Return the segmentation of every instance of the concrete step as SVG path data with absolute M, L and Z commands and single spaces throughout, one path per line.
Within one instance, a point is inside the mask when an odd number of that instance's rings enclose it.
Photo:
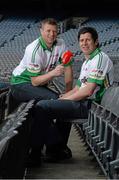
M 106 179 L 106 178 L 101 171 L 101 170 L 96 161 L 93 157 L 89 152 L 87 149 L 87 147 L 83 141 L 80 135 L 78 134 L 77 133 L 74 127 L 72 126 L 71 132 L 68 144 L 69 147 L 71 148 L 73 156 L 72 159 L 66 160 L 62 162 L 58 163 L 49 163 L 43 162 L 40 168 L 31 168 L 27 169 L 26 177 L 24 178 L 29 179 Z

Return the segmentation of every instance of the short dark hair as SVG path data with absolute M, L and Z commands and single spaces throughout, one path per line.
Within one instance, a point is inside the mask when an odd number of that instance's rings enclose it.
M 90 33 L 94 41 L 95 42 L 98 38 L 98 34 L 95 28 L 91 27 L 84 27 L 80 29 L 78 33 L 78 40 L 79 42 L 80 36 L 81 34 Z
M 48 24 L 58 26 L 58 25 L 57 21 L 53 18 L 45 18 L 47 19 L 43 19 L 40 24 L 41 29 L 44 24 Z

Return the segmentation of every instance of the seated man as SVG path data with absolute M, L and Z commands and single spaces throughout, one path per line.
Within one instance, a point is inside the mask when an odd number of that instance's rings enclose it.
M 79 78 L 77 81 L 76 85 L 73 89 L 66 93 L 62 95 L 59 99 L 53 100 L 43 100 L 39 101 L 36 105 L 34 116 L 35 116 L 34 129 L 34 133 L 33 135 L 34 139 L 38 139 L 36 146 L 41 146 L 43 142 L 44 143 L 48 145 L 52 142 L 49 141 L 48 134 L 48 128 L 52 123 L 52 125 L 56 123 L 57 122 L 63 122 L 63 119 L 67 120 L 68 118 L 68 121 L 74 118 L 88 118 L 88 113 L 91 106 L 91 102 L 94 101 L 100 103 L 102 97 L 107 87 L 108 88 L 113 82 L 113 64 L 109 57 L 103 52 L 101 51 L 99 47 L 98 36 L 97 32 L 94 28 L 90 27 L 84 27 L 79 31 L 78 36 L 78 38 L 80 46 L 81 49 L 84 54 L 86 60 L 84 62 L 82 66 Z M 59 157 L 57 156 L 60 160 L 60 154 Z M 67 127 L 67 122 L 66 125 Z M 59 132 L 60 134 L 60 129 Z M 46 154 L 47 156 L 47 151 Z
M 72 89 L 73 79 L 72 62 L 71 60 L 69 64 L 64 65 L 61 63 L 63 54 L 67 52 L 68 48 L 63 39 L 57 37 L 58 31 L 58 24 L 55 19 L 49 18 L 45 18 L 47 19 L 42 20 L 40 30 L 40 37 L 39 37 L 28 45 L 27 46 L 25 50 L 24 56 L 17 67 L 14 69 L 12 74 L 11 81 L 11 91 L 13 98 L 19 102 L 26 102 L 34 98 L 36 103 L 37 102 L 44 99 L 57 99 L 59 96 L 59 94 L 50 88 L 53 81 L 56 77 L 64 76 L 65 89 L 65 93 Z M 55 149 L 55 146 L 57 146 L 59 142 L 58 143 L 59 140 L 56 138 L 57 130 L 58 129 L 62 130 L 59 132 L 67 137 L 70 131 L 71 125 L 69 122 L 66 127 L 63 124 L 57 123 L 53 126 L 49 127 L 48 134 L 49 132 L 49 139 L 53 141 L 52 146 L 52 147 L 47 146 L 47 151 L 51 151 Z M 38 149 L 33 151 L 33 147 L 34 141 L 38 141 L 38 139 L 33 139 L 33 141 L 31 141 L 32 153 L 30 154 L 35 154 Z M 62 142 L 62 149 L 65 142 L 65 149 L 69 149 L 67 146 L 67 142 L 65 141 L 64 143 L 64 139 L 60 139 L 60 147 Z M 64 152 L 64 154 L 66 154 L 67 155 L 68 154 Z M 54 135 L 51 134 L 54 132 Z M 71 155 L 71 150 L 70 153 Z

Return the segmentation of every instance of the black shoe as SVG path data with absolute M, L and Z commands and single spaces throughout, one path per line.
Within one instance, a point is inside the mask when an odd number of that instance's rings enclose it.
M 26 163 L 25 163 L 27 168 L 38 167 L 42 166 L 41 165 L 41 150 L 36 149 L 32 149 L 31 152 L 28 157 Z
M 68 159 L 72 158 L 72 154 L 71 149 L 67 146 L 63 148 L 59 154 L 59 158 L 65 160 L 63 159 Z
M 46 154 L 45 159 L 44 157 L 45 162 L 60 162 L 60 161 L 72 158 L 72 153 L 69 147 L 67 146 L 65 146 L 65 147 L 59 150 L 55 151 L 50 151 L 46 150 Z

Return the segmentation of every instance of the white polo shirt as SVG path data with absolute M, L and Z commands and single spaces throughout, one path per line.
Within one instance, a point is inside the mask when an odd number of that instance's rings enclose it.
M 12 74 L 11 80 L 11 84 L 17 84 L 27 82 L 31 82 L 31 77 L 36 76 L 47 73 L 48 72 L 54 68 L 61 60 L 61 54 L 67 50 L 67 48 L 63 39 L 57 39 L 54 43 L 51 49 L 50 48 L 49 50 L 41 36 L 40 37 L 27 46 L 25 52 L 24 56 L 20 63 L 14 70 Z
M 113 81 L 113 64 L 109 57 L 103 52 L 98 48 L 95 51 L 90 54 L 90 58 L 84 62 L 82 66 L 80 75 L 78 80 L 77 81 L 77 85 L 80 87 L 82 87 L 86 85 L 86 82 L 96 83 L 98 85 L 92 96 L 89 98 L 96 100 L 94 101 L 100 102 L 101 99 L 105 91 L 105 89 L 111 85 L 112 85 Z

